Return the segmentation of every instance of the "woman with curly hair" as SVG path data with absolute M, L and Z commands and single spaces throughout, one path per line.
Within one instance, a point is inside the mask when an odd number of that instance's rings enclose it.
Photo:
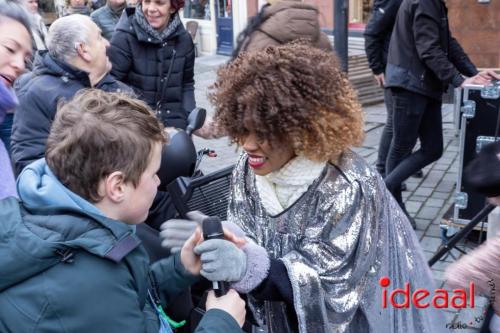
M 255 16 L 251 17 L 247 25 L 238 36 L 236 42 L 237 42 L 231 57 L 231 61 L 235 59 L 240 53 L 261 50 L 269 46 L 281 45 L 298 40 L 307 40 L 312 47 L 316 47 L 326 51 L 332 51 L 332 45 L 326 34 L 321 31 L 318 15 L 318 9 L 313 5 L 305 3 L 300 0 L 267 0 L 267 2 Z M 211 118 L 206 123 L 204 132 L 209 133 L 211 138 L 217 138 L 227 135 Z
M 417 288 L 433 289 L 434 282 L 417 239 L 406 217 L 386 188 L 381 176 L 349 148 L 361 144 L 363 137 L 363 123 L 362 110 L 346 77 L 340 70 L 334 55 L 300 42 L 279 46 L 272 46 L 258 52 L 244 53 L 220 70 L 211 98 L 217 110 L 215 120 L 243 150 L 233 174 L 227 226 L 240 236 L 245 234 L 247 243 L 240 247 L 226 240 L 208 240 L 196 247 L 195 252 L 201 255 L 202 267 L 201 274 L 211 281 L 230 281 L 237 291 L 248 294 L 248 302 L 260 327 L 269 333 L 298 332 L 320 333 L 325 332 L 445 332 L 444 316 L 433 307 L 396 309 L 385 296 L 396 288 L 404 288 L 407 282 L 412 292 Z M 405 300 L 396 297 L 396 303 L 401 304 Z

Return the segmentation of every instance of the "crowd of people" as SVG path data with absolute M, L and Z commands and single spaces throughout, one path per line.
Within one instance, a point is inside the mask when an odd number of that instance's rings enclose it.
M 376 169 L 351 150 L 364 139 L 362 109 L 345 74 L 341 71 L 327 36 L 320 29 L 318 8 L 298 0 L 269 0 L 238 37 L 233 56 L 220 70 L 209 95 L 216 112 L 195 134 L 205 138 L 227 136 L 243 150 L 233 170 L 227 218 L 221 239 L 204 239 L 200 227 L 206 217 L 198 213 L 183 219 L 176 215 L 167 193 L 158 191 L 160 166 L 173 162 L 162 158 L 162 151 L 169 142 L 168 127 L 186 128 L 190 113 L 196 107 L 194 80 L 195 52 L 193 42 L 179 18 L 184 0 L 145 0 L 132 4 L 125 0 L 90 1 L 72 0 L 57 5 L 60 15 L 47 30 L 38 11 L 38 0 L 0 0 L 0 220 L 0 332 L 268 332 L 347 332 L 447 332 L 444 313 L 434 306 L 423 309 L 381 307 L 384 291 L 379 282 L 386 277 L 394 286 L 433 289 L 434 281 L 402 200 L 401 187 L 405 180 L 442 155 L 441 94 L 447 85 L 486 84 L 500 76 L 491 71 L 479 72 L 450 33 L 443 1 L 392 0 L 376 1 L 366 32 L 367 52 L 375 78 L 384 89 L 388 115 Z M 470 280 L 478 284 L 480 292 L 488 293 L 484 278 L 500 279 L 495 263 L 500 255 L 497 238 L 448 270 L 450 284 L 459 287 Z M 204 286 L 204 282 L 227 281 L 230 292 L 219 297 L 208 291 L 202 319 L 192 325 L 183 325 L 173 313 L 182 308 L 193 309 L 188 288 Z M 500 160 L 497 148 L 489 148 L 480 157 L 489 161 L 481 179 L 477 189 L 498 200 L 500 184 L 497 173 Z M 498 300 L 490 327 L 492 332 L 498 332 Z M 421 148 L 412 152 L 418 138 Z M 152 229 L 145 238 L 144 227 Z

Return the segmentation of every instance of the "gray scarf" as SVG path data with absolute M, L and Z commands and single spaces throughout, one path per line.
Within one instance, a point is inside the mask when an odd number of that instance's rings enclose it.
M 180 16 L 179 18 L 178 12 L 171 16 L 170 20 L 166 27 L 162 31 L 158 31 L 151 26 L 144 15 L 142 9 L 142 5 L 137 5 L 135 13 L 135 18 L 137 23 L 146 33 L 148 35 L 157 41 L 161 42 L 166 39 L 173 34 L 181 23 Z

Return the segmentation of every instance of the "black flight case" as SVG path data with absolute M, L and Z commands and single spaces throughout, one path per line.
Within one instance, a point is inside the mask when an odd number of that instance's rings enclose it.
M 465 225 L 485 206 L 485 197 L 474 192 L 464 182 L 464 176 L 463 171 L 470 161 L 474 159 L 483 146 L 494 141 L 498 135 L 500 123 L 499 111 L 500 101 L 500 82 L 496 82 L 491 86 L 471 85 L 466 85 L 462 91 L 456 91 L 461 94 L 461 98 L 456 98 L 454 103 L 460 103 L 460 107 L 455 107 L 460 112 L 459 135 L 459 151 L 460 155 L 458 175 L 456 191 L 455 195 L 454 216 L 453 220 L 454 224 Z

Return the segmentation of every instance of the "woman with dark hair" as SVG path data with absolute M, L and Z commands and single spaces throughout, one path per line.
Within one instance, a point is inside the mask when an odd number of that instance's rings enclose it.
M 362 143 L 364 137 L 362 110 L 346 77 L 339 68 L 334 55 L 305 44 L 295 42 L 241 55 L 220 71 L 211 99 L 217 110 L 215 121 L 243 151 L 233 173 L 226 226 L 247 239 L 247 243 L 241 247 L 225 240 L 209 240 L 194 248 L 201 256 L 203 276 L 212 281 L 230 281 L 237 291 L 245 293 L 259 325 L 266 327 L 267 333 L 284 332 L 319 333 L 377 333 L 381 332 L 436 333 L 446 332 L 443 314 L 436 309 L 395 308 L 390 304 L 383 308 L 385 293 L 411 284 L 412 291 L 420 288 L 433 289 L 433 279 L 418 241 L 406 217 L 386 188 L 381 176 L 350 148 Z M 173 244 L 169 239 L 176 233 L 164 233 L 165 244 Z M 161 228 L 168 231 L 170 220 Z
M 194 65 L 195 55 L 194 45 L 190 36 L 182 24 L 178 12 L 184 5 L 184 0 L 144 0 L 134 8 L 127 8 L 121 18 L 112 37 L 108 55 L 113 66 L 111 73 L 118 79 L 132 87 L 140 99 L 148 103 L 156 112 L 161 121 L 168 127 L 186 128 L 188 114 L 196 107 L 194 93 Z
M 16 79 L 25 69 L 25 62 L 31 58 L 32 50 L 31 44 L 30 19 L 28 14 L 21 4 L 14 1 L 4 0 L 0 0 L 0 123 L 3 122 L 8 112 L 13 110 L 17 104 L 17 100 L 12 89 L 13 84 Z M 16 192 L 13 171 L 9 156 L 4 143 L 0 140 L 0 199 L 10 196 L 17 196 Z M 2 139 L 10 140 L 10 134 L 7 139 L 2 136 Z M 8 131 L 10 133 L 10 127 Z

